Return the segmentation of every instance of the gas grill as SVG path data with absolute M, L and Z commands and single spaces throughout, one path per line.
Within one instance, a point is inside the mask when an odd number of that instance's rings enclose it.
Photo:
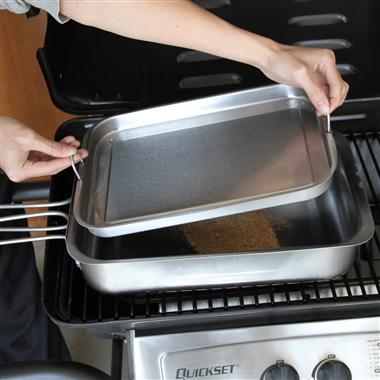
M 113 373 L 116 378 L 128 373 L 130 379 L 247 378 L 251 379 L 288 378 L 334 378 L 334 371 L 340 371 L 339 379 L 380 378 L 379 345 L 380 275 L 380 131 L 379 51 L 377 45 L 380 34 L 376 18 L 379 13 L 379 3 L 375 1 L 355 2 L 330 1 L 321 3 L 317 1 L 282 1 L 260 2 L 260 13 L 256 9 L 256 2 L 200 1 L 199 4 L 232 23 L 287 44 L 328 47 L 334 49 L 339 70 L 350 86 L 348 100 L 332 114 L 332 129 L 341 132 L 349 142 L 370 207 L 375 226 L 374 238 L 359 248 L 354 264 L 343 276 L 327 281 L 315 281 L 198 287 L 108 295 L 97 292 L 87 284 L 75 262 L 68 256 L 64 241 L 47 241 L 43 296 L 47 312 L 57 324 L 68 327 L 86 328 L 99 337 L 113 340 Z M 233 62 L 186 50 L 114 38 L 108 34 L 98 33 L 96 50 L 83 50 L 83 46 L 94 48 L 90 31 L 77 24 L 66 25 L 64 30 L 49 21 L 45 46 L 37 52 L 53 101 L 59 108 L 80 114 L 116 114 L 124 110 L 133 110 L 271 84 L 268 80 L 254 69 Z M 71 198 L 73 173 L 69 170 L 55 176 L 52 180 L 50 195 L 52 201 Z M 88 129 L 103 118 L 96 117 L 69 121 L 57 131 L 56 140 L 73 133 L 80 141 Z M 81 41 L 63 57 L 56 47 L 65 43 L 65 32 Z M 129 367 L 122 370 L 119 364 L 123 355 L 128 357 Z M 139 93 L 130 93 L 136 87 L 128 84 L 140 82 Z M 49 224 L 63 223 L 55 218 L 50 218 Z M 74 62 L 81 62 L 82 67 L 74 68 Z M 120 57 L 119 51 L 131 52 Z M 109 69 L 108 62 L 113 62 L 114 69 Z M 124 76 L 111 76 L 121 71 Z M 60 210 L 69 212 L 67 205 Z M 117 43 L 118 49 L 109 49 Z
M 299 281 L 187 288 L 114 294 L 103 294 L 90 287 L 85 280 L 80 268 L 67 252 L 64 240 L 48 240 L 46 246 L 43 281 L 43 302 L 49 316 L 60 326 L 87 329 L 100 338 L 113 340 L 112 377 L 116 379 L 127 373 L 130 379 L 180 379 L 199 378 L 296 379 L 301 378 L 380 379 L 380 349 L 379 326 L 380 304 L 380 111 L 378 28 L 379 1 L 331 1 L 325 2 L 296 0 L 257 2 L 220 0 L 210 1 L 195 1 L 224 19 L 244 28 L 288 44 L 329 47 L 335 50 L 339 70 L 350 85 L 349 99 L 332 114 L 332 129 L 343 134 L 349 143 L 370 207 L 375 226 L 373 238 L 358 248 L 356 261 L 344 275 L 325 281 Z M 108 115 L 232 91 L 267 85 L 269 81 L 253 68 L 199 53 L 130 40 L 79 25 L 73 22 L 60 26 L 49 19 L 44 48 L 36 52 L 54 104 L 65 111 L 81 115 L 104 115 L 70 120 L 58 129 L 55 138 L 59 140 L 69 134 L 82 141 L 88 129 Z M 49 197 L 51 202 L 71 199 L 75 173 L 69 169 L 52 177 Z M 49 227 L 65 223 L 60 217 L 51 216 L 48 220 Z M 66 204 L 53 208 L 68 214 L 70 205 Z M 129 368 L 122 368 L 122 356 L 128 356 Z M 255 3 L 260 3 L 260 12 L 255 11 Z
M 362 321 L 379 315 L 380 299 L 380 131 L 379 97 L 370 99 L 348 100 L 335 114 L 332 121 L 333 129 L 341 131 L 350 144 L 369 202 L 375 225 L 375 234 L 369 242 L 361 246 L 354 264 L 345 275 L 329 281 L 318 281 L 236 286 L 185 289 L 155 292 L 126 293 L 119 295 L 107 295 L 99 293 L 88 286 L 74 260 L 67 254 L 64 241 L 47 241 L 44 276 L 44 304 L 51 318 L 59 325 L 69 327 L 83 327 L 102 338 L 112 338 L 120 350 L 122 340 L 127 338 L 127 346 L 131 363 L 135 363 L 134 340 L 145 337 L 173 336 L 173 339 L 185 339 L 187 334 L 202 331 L 205 339 L 217 331 L 240 329 L 272 325 L 296 324 L 300 326 L 311 322 L 322 324 L 320 328 L 323 332 L 323 324 L 350 319 Z M 71 196 L 72 171 L 68 170 L 53 177 L 50 194 L 51 201 L 66 199 Z M 57 133 L 57 139 L 72 133 L 79 139 L 97 119 L 88 120 L 84 123 L 79 119 L 62 126 Z M 132 365 L 131 376 L 147 376 L 144 371 Z M 372 373 L 374 378 L 378 377 L 379 365 L 377 358 Z M 49 225 L 60 224 L 59 218 L 50 218 Z M 345 363 L 350 368 L 360 372 L 356 363 Z M 378 330 L 372 332 L 371 339 L 377 339 L 379 334 Z M 287 362 L 295 360 L 295 356 L 288 355 Z M 334 354 L 334 347 L 326 347 L 330 353 Z M 58 210 L 68 212 L 65 205 Z M 274 363 L 282 358 L 272 357 Z M 173 378 L 164 374 L 162 378 Z M 158 338 L 157 347 L 161 346 Z

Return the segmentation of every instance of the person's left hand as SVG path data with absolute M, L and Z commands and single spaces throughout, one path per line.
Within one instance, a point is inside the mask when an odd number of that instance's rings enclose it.
M 52 141 L 43 137 L 36 132 L 17 120 L 7 117 L 0 117 L 0 141 L 1 145 L 0 158 L 0 166 L 12 182 L 19 182 L 29 178 L 56 174 L 71 165 L 70 156 L 74 155 L 74 161 L 77 162 L 88 156 L 88 151 L 83 149 L 78 149 L 81 143 L 72 136 L 67 136 L 59 142 Z

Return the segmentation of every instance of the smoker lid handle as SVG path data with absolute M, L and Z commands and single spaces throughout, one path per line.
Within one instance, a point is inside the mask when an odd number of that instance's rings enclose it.
M 40 360 L 34 361 L 19 362 L 0 365 L 1 380 L 17 380 L 42 379 L 51 380 L 58 379 L 75 380 L 79 379 L 98 380 L 111 380 L 112 378 L 103 372 L 95 368 L 85 364 L 75 362 L 59 360 Z

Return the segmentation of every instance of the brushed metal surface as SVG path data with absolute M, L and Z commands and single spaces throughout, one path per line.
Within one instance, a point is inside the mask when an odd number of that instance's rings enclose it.
M 336 151 L 333 137 L 325 131 L 324 119 L 316 117 L 314 108 L 302 90 L 280 85 L 267 87 L 218 96 L 135 112 L 110 118 L 91 129 L 84 144 L 91 152 L 84 164 L 79 164 L 79 171 L 82 181 L 77 183 L 74 199 L 75 220 L 99 237 L 112 237 L 265 208 L 315 198 L 326 190 L 330 184 L 336 165 Z
M 197 254 L 183 243 L 183 236 L 173 227 L 110 238 L 97 237 L 84 227 L 78 224 L 71 212 L 67 233 L 67 251 L 81 266 L 86 281 L 94 288 L 104 293 L 120 293 L 134 291 L 208 287 L 231 284 L 282 282 L 332 279 L 346 272 L 351 266 L 357 254 L 357 246 L 363 244 L 372 237 L 374 229 L 373 221 L 366 196 L 357 174 L 353 157 L 347 140 L 338 133 L 334 133 L 338 151 L 338 162 L 331 186 L 320 196 L 311 200 L 270 208 L 264 211 L 275 218 L 286 219 L 292 230 L 282 229 L 277 232 L 282 249 L 240 252 L 224 252 L 212 254 Z
M 136 337 L 131 331 L 127 335 L 127 342 L 130 353 L 130 379 L 185 379 L 195 378 L 206 379 L 220 378 L 227 379 L 259 379 L 271 365 L 284 363 L 293 367 L 302 379 L 311 379 L 313 371 L 318 369 L 322 361 L 334 361 L 343 363 L 348 367 L 353 379 L 364 380 L 379 378 L 380 370 L 379 356 L 380 352 L 380 317 L 358 319 L 302 323 L 217 330 Z M 349 378 L 342 375 L 334 378 L 345 379 Z M 327 378 L 320 373 L 318 378 Z

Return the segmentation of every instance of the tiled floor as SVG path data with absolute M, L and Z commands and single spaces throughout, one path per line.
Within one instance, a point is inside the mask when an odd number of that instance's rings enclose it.
M 74 361 L 90 365 L 101 370 L 110 375 L 112 341 L 107 339 L 100 339 L 85 329 L 73 329 L 61 328 L 61 330 L 65 339 L 73 360 Z M 37 268 L 40 274 L 42 275 L 44 255 L 44 248 L 45 242 L 34 242 Z M 127 379 L 126 375 L 127 371 L 127 364 L 125 359 L 123 366 L 123 379 Z

